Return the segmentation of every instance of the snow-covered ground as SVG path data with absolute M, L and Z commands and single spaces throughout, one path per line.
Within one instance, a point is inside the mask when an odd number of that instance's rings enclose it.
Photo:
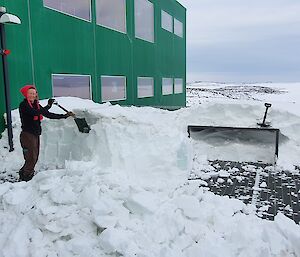
M 265 110 L 264 102 L 273 103 L 267 118 L 274 128 L 279 128 L 285 139 L 281 144 L 277 167 L 296 172 L 295 166 L 300 165 L 300 84 L 272 84 L 232 85 L 216 83 L 195 83 L 188 87 L 188 107 L 173 112 L 146 107 L 141 108 L 113 106 L 109 104 L 96 104 L 91 101 L 73 98 L 57 98 L 60 104 L 86 118 L 92 129 L 89 134 L 79 133 L 72 118 L 65 120 L 43 120 L 43 130 L 40 159 L 37 168 L 37 174 L 31 182 L 5 183 L 0 184 L 0 257 L 29 257 L 80 256 L 84 257 L 115 256 L 161 257 L 236 256 L 243 257 L 300 256 L 300 227 L 280 212 L 272 222 L 260 219 L 255 214 L 255 206 L 245 204 L 238 200 L 215 195 L 201 186 L 204 181 L 187 181 L 192 169 L 209 167 L 207 152 L 202 148 L 196 150 L 192 139 L 188 138 L 187 125 L 206 125 L 256 127 L 256 123 L 260 121 Z M 17 110 L 13 114 L 15 152 L 8 153 L 6 131 L 0 141 L 0 173 L 3 181 L 15 178 L 23 160 L 18 138 L 20 131 L 20 122 Z M 240 157 L 257 159 L 255 152 L 240 154 Z M 55 105 L 50 111 L 60 112 Z

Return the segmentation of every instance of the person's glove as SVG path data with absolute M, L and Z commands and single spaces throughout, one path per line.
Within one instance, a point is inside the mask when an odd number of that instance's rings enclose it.
M 68 112 L 65 114 L 66 118 L 67 118 L 71 116 L 74 117 L 76 115 L 72 112 Z
M 49 108 L 51 108 L 53 104 L 55 101 L 55 99 L 50 99 L 49 98 L 48 103 Z

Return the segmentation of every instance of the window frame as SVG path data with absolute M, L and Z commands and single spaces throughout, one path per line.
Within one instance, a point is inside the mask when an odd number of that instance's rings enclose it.
M 164 29 L 164 30 L 169 32 L 173 34 L 174 32 L 174 21 L 173 16 L 169 14 L 169 13 L 162 9 L 161 10 L 161 28 Z M 163 23 L 162 20 L 163 22 L 162 16 L 163 18 L 163 12 L 170 16 L 171 18 L 172 23 L 171 26 L 171 31 L 163 27 Z
M 184 93 L 184 82 L 183 78 L 174 78 L 174 94 L 180 94 Z M 176 80 L 181 80 L 181 92 L 176 92 Z
M 119 33 L 123 33 L 123 34 L 127 35 L 127 6 L 126 2 L 127 4 L 126 0 L 124 0 L 125 2 L 125 32 L 111 27 L 109 27 L 105 25 L 98 23 L 97 8 L 97 0 L 95 1 L 96 15 L 96 25 L 103 27 L 107 29 L 108 29 L 119 32 Z
M 155 86 L 155 82 L 154 77 L 138 76 L 137 79 L 137 98 L 140 99 L 149 98 L 154 97 Z M 151 79 L 152 81 L 152 95 L 150 96 L 139 96 L 139 78 L 142 79 Z
M 53 80 L 54 82 L 53 77 L 56 76 L 63 76 L 76 77 L 74 76 L 81 77 L 89 77 L 89 84 L 90 98 L 87 100 L 91 100 L 93 99 L 92 97 L 93 93 L 92 88 L 92 81 L 91 77 L 92 77 L 91 75 L 81 74 L 75 74 L 59 73 L 51 73 L 51 77 L 52 93 L 52 97 L 56 97 L 54 95 L 54 87 Z M 65 97 L 63 96 L 56 96 L 59 97 Z M 81 98 L 84 99 L 86 98 Z M 79 96 L 78 98 L 80 98 Z
M 164 96 L 173 95 L 174 93 L 174 79 L 171 77 L 162 77 L 162 85 L 161 83 L 162 87 L 162 95 Z M 163 91 L 164 85 L 164 79 L 172 80 L 172 92 L 167 94 L 164 94 L 164 89 Z
M 153 2 L 149 0 L 144 0 L 150 2 L 152 4 L 153 10 L 153 41 L 151 41 L 147 39 L 140 37 L 136 35 L 136 6 L 135 2 L 140 0 L 134 0 L 134 35 L 136 39 L 142 40 L 147 42 L 150 43 L 154 44 L 155 42 L 155 6 Z
M 105 102 L 118 101 L 122 101 L 127 100 L 127 77 L 124 75 L 102 75 L 100 76 L 101 92 L 101 102 Z M 120 99 L 113 99 L 107 100 L 103 100 L 103 96 L 102 91 L 103 87 L 102 82 L 102 77 L 109 78 L 114 78 L 116 77 L 121 78 L 125 78 L 125 82 L 124 87 L 125 91 L 124 94 L 124 98 Z
M 173 31 L 174 35 L 175 35 L 181 38 L 184 38 L 184 31 L 183 22 L 182 22 L 174 17 L 173 20 Z M 178 35 L 175 30 L 175 25 L 176 21 L 180 23 L 181 25 L 181 26 L 182 32 L 181 30 L 182 35 Z
M 46 5 L 45 4 L 44 0 L 43 0 L 43 4 L 44 8 L 46 8 L 60 13 L 74 18 L 82 20 L 87 22 L 92 23 L 92 2 L 93 1 L 89 0 L 90 5 L 89 12 L 90 16 L 90 20 L 85 19 L 71 14 L 65 12 Z

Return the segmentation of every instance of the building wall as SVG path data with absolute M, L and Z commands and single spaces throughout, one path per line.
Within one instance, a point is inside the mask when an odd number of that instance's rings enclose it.
M 22 25 L 6 25 L 7 37 L 7 48 L 12 51 L 8 58 L 12 104 L 12 108 L 17 108 L 22 97 L 18 90 L 25 84 L 35 84 L 38 89 L 40 98 L 48 98 L 52 96 L 52 85 L 51 74 L 74 74 L 91 75 L 92 91 L 92 97 L 95 102 L 101 102 L 101 75 L 119 75 L 126 76 L 126 100 L 112 102 L 124 105 L 147 105 L 173 108 L 185 106 L 185 86 L 182 94 L 162 95 L 161 77 L 182 78 L 184 86 L 186 81 L 186 37 L 185 32 L 186 10 L 175 0 L 152 1 L 155 10 L 154 23 L 155 42 L 151 43 L 135 37 L 134 14 L 134 0 L 126 1 L 127 16 L 126 18 L 127 34 L 122 33 L 100 26 L 96 24 L 96 15 L 95 0 L 92 1 L 92 18 L 91 22 L 86 21 L 43 7 L 43 1 L 15 0 L 0 0 L 0 5 L 6 7 L 8 12 L 15 14 L 22 20 Z M 184 34 L 182 38 L 161 28 L 161 8 L 182 22 Z M 154 77 L 154 96 L 147 98 L 137 98 L 137 76 L 145 76 Z M 3 75 L 0 71 L 0 101 L 0 116 L 4 113 L 3 84 Z M 0 128 L 3 127 L 3 121 L 0 122 Z

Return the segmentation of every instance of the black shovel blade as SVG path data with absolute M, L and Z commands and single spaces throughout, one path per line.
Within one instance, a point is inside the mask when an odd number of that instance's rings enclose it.
M 89 133 L 90 129 L 91 130 L 85 119 L 86 118 L 74 118 L 76 124 L 80 132 L 85 133 Z
M 271 124 L 267 122 L 265 123 L 257 123 L 257 125 L 259 125 L 261 127 L 271 127 Z

